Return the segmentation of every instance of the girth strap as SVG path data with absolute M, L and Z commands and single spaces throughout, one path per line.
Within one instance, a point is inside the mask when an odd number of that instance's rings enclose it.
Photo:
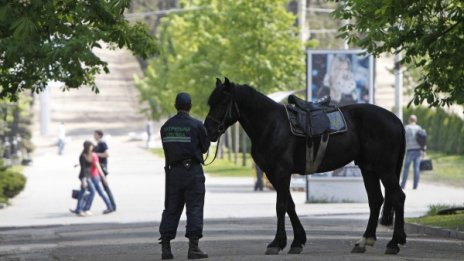
M 321 135 L 321 139 L 319 145 L 316 155 L 315 159 L 314 157 L 314 153 L 316 148 L 315 144 L 312 144 L 312 146 L 308 146 L 308 141 L 310 140 L 307 140 L 306 147 L 306 173 L 304 174 L 311 174 L 316 173 L 318 168 L 322 161 L 324 157 L 329 139 L 330 134 L 329 136 L 326 132 L 325 134 Z M 306 139 L 310 139 L 309 137 Z

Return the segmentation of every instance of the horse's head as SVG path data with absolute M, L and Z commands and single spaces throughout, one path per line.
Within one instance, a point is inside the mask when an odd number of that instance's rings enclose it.
M 208 103 L 210 109 L 206 118 L 204 125 L 207 131 L 209 139 L 214 142 L 226 131 L 226 129 L 238 120 L 239 114 L 238 106 L 235 100 L 233 95 L 235 86 L 226 77 L 223 84 L 218 78 L 216 82 L 216 87 L 213 91 L 209 98 Z

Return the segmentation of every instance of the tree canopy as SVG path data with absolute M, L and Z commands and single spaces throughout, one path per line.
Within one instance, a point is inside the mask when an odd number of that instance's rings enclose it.
M 417 68 L 421 71 L 421 76 L 414 90 L 413 102 L 417 105 L 425 101 L 432 106 L 442 106 L 454 104 L 464 104 L 464 56 L 463 48 L 464 44 L 464 2 L 460 0 L 384 0 L 377 1 L 364 0 L 338 0 L 341 4 L 332 14 L 339 19 L 344 19 L 349 22 L 340 29 L 340 36 L 376 55 L 386 52 L 403 54 L 402 63 Z
M 102 70 L 108 72 L 107 64 L 92 53 L 92 48 L 101 48 L 100 44 L 104 42 L 108 43 L 113 47 L 128 47 L 134 54 L 145 58 L 154 54 L 159 50 L 155 38 L 150 35 L 145 25 L 141 23 L 131 24 L 124 18 L 123 11 L 130 5 L 130 0 L 116 0 L 112 1 L 94 0 L 0 0 L 0 98 L 8 97 L 13 100 L 17 99 L 20 92 L 29 89 L 39 92 L 52 80 L 64 82 L 67 88 L 77 88 L 83 85 L 87 85 L 98 91 L 94 81 L 94 76 Z
M 286 10 L 286 0 L 243 0 L 237 1 L 215 0 L 193 0 L 183 8 L 195 10 L 170 15 L 162 19 L 158 37 L 162 51 L 160 55 L 151 60 L 143 78 L 136 83 L 141 91 L 143 99 L 149 102 L 151 115 L 155 119 L 172 114 L 174 110 L 174 97 L 177 92 L 186 91 L 192 95 L 194 105 L 192 112 L 199 115 L 207 109 L 207 99 L 213 88 L 216 77 L 227 77 L 235 82 L 246 83 L 265 93 L 272 91 L 293 88 L 304 88 L 304 54 L 295 24 L 295 16 Z

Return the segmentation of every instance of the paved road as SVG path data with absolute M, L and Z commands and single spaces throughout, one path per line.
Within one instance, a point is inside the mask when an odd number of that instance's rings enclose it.
M 393 233 L 388 229 L 383 227 L 379 228 L 378 241 L 374 247 L 369 247 L 365 254 L 350 254 L 351 248 L 362 233 L 365 221 L 350 219 L 334 219 L 307 217 L 303 217 L 302 221 L 308 234 L 308 241 L 302 255 L 287 255 L 288 247 L 277 256 L 267 256 L 263 254 L 267 243 L 273 238 L 275 226 L 275 219 L 269 218 L 211 219 L 205 222 L 205 236 L 200 245 L 202 249 L 210 254 L 210 260 L 325 260 L 463 260 L 464 254 L 464 241 L 439 238 L 409 233 L 408 242 L 397 256 L 384 255 L 385 246 Z M 155 229 L 159 223 L 144 223 L 118 224 L 109 223 L 105 224 L 72 225 L 14 229 L 0 229 L 0 260 L 66 260 L 93 261 L 160 260 L 160 246 L 155 243 L 158 235 Z M 185 224 L 181 222 L 178 237 L 173 243 L 172 247 L 176 260 L 186 260 L 187 240 L 183 237 Z M 291 230 L 287 225 L 290 241 L 292 237 Z

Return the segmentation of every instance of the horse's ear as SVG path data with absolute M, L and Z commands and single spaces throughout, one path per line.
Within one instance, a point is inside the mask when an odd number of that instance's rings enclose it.
M 230 82 L 228 78 L 226 77 L 225 76 L 224 87 L 225 87 L 224 89 L 225 91 L 230 93 L 231 91 L 231 87 L 232 87 Z
M 216 78 L 216 88 L 218 88 L 222 86 L 222 82 L 221 81 L 219 78 Z

